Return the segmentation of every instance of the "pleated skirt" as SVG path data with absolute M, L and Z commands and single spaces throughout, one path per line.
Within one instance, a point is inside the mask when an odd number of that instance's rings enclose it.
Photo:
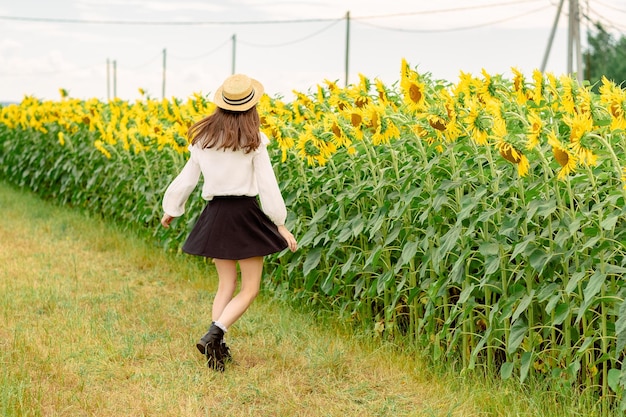
M 242 196 L 217 196 L 210 200 L 196 222 L 183 246 L 182 250 L 188 254 L 220 259 L 238 260 L 261 256 L 265 256 L 282 251 L 288 247 L 287 242 L 279 233 L 277 227 L 261 209 L 256 197 Z

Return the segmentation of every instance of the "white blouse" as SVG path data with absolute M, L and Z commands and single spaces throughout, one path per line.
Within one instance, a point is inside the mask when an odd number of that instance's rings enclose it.
M 179 217 L 184 213 L 186 201 L 197 185 L 201 172 L 204 179 L 202 190 L 202 198 L 209 201 L 215 196 L 259 196 L 262 210 L 276 225 L 284 225 L 287 214 L 286 207 L 277 182 L 266 147 L 270 140 L 261 132 L 261 144 L 256 150 L 246 154 L 243 150 L 234 151 L 229 149 L 216 150 L 211 148 L 203 149 L 194 145 L 189 145 L 190 155 L 188 161 L 178 176 L 174 179 L 165 192 L 162 205 L 165 213 L 173 217 Z

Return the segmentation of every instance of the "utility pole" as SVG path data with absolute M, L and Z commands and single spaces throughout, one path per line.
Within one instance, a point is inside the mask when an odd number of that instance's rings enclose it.
M 235 68 L 236 48 L 236 34 L 233 34 L 232 37 L 232 58 L 231 75 L 234 75 L 235 73 Z
M 560 0 L 560 1 L 555 18 L 550 35 L 547 47 L 544 56 L 543 61 L 541 67 L 541 72 L 545 72 L 546 67 L 548 58 L 550 53 L 558 23 L 562 8 L 565 0 Z
M 580 33 L 580 17 L 578 0 L 569 0 L 568 38 L 567 41 L 567 72 L 572 75 L 576 72 L 577 81 L 581 84 L 583 79 L 582 68 L 582 59 Z M 545 71 L 547 62 L 553 42 L 559 19 L 565 0 L 560 0 L 556 15 L 550 35 L 547 48 L 542 62 L 541 71 Z M 576 71 L 574 69 L 574 54 L 576 54 Z
M 582 84 L 582 62 L 580 38 L 580 13 L 578 0 L 569 0 L 569 19 L 568 42 L 568 61 L 567 70 L 570 75 L 574 74 L 574 56 L 575 54 L 576 75 L 578 82 Z
M 110 61 L 107 57 L 106 64 L 106 83 L 107 101 L 111 100 L 110 99 Z
M 117 60 L 113 60 L 113 99 L 117 98 L 117 87 L 116 89 L 117 81 L 117 80 L 116 61 Z
M 346 14 L 346 41 L 345 64 L 345 85 L 347 88 L 349 81 L 349 57 L 350 35 L 350 14 L 349 10 Z
M 165 95 L 166 75 L 166 50 L 164 47 L 163 52 L 163 61 L 162 80 L 162 99 L 165 99 Z

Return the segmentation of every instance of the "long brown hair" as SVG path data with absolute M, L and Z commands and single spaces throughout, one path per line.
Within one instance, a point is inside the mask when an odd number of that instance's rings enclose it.
M 217 107 L 214 113 L 193 124 L 189 129 L 187 135 L 193 145 L 199 144 L 202 148 L 229 149 L 236 150 L 243 149 L 246 154 L 257 149 L 260 145 L 261 141 L 259 132 L 260 126 L 260 121 L 256 106 L 250 109 L 242 112 L 230 111 Z

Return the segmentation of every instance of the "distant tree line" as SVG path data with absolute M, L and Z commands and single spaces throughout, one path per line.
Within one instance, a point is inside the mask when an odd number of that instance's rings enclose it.
M 622 34 L 618 39 L 609 33 L 600 23 L 595 23 L 595 32 L 589 32 L 587 36 L 588 49 L 583 52 L 583 58 L 584 78 L 590 82 L 597 89 L 603 76 L 619 85 L 626 86 L 626 38 Z

